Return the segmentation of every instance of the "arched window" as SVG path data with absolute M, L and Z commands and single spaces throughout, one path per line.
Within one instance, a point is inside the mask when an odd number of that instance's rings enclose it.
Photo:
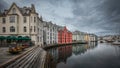
M 14 7 L 12 10 L 13 15 L 14 14 L 16 14 L 16 9 Z
M 27 29 L 25 25 L 24 28 L 24 32 L 27 32 Z
M 15 27 L 13 26 L 10 27 L 10 32 L 15 32 Z
M 6 28 L 4 26 L 3 28 L 3 33 L 7 32 L 6 31 Z

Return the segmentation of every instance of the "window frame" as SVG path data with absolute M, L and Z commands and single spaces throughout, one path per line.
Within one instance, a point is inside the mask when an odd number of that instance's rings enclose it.
M 9 19 L 10 23 L 15 23 L 15 16 L 10 16 Z
M 27 21 L 27 17 L 24 16 L 23 18 L 23 22 L 26 23 Z
M 2 27 L 2 32 L 5 33 L 6 31 L 6 27 Z
M 10 26 L 10 32 L 15 32 L 15 27 L 14 26 Z
M 34 24 L 36 21 L 36 17 L 34 17 Z
M 13 14 L 16 14 L 16 8 L 13 8 L 12 11 Z
M 25 32 L 27 32 L 27 27 L 25 25 L 23 28 L 24 33 Z
M 6 22 L 6 18 L 4 16 L 2 19 L 2 23 L 5 24 Z

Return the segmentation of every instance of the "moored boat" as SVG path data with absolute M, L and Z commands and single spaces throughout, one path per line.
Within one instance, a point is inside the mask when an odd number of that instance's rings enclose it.
M 115 45 L 120 45 L 120 42 L 118 41 L 116 41 L 111 44 Z

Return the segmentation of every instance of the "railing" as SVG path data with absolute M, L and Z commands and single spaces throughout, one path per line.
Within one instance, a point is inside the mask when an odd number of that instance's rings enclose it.
M 7 66 L 7 64 L 2 66 L 2 68 L 44 68 L 44 64 L 46 52 L 43 50 L 41 49 L 43 48 L 37 47 L 33 49 L 24 55 L 20 58 L 13 61 L 9 64 Z

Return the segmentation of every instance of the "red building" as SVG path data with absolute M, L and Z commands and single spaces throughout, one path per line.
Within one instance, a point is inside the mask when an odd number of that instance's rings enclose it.
M 61 43 L 71 43 L 72 41 L 72 33 L 69 31 L 68 30 L 66 27 L 66 25 L 64 28 L 59 30 L 58 33 L 58 41 L 59 45 Z

